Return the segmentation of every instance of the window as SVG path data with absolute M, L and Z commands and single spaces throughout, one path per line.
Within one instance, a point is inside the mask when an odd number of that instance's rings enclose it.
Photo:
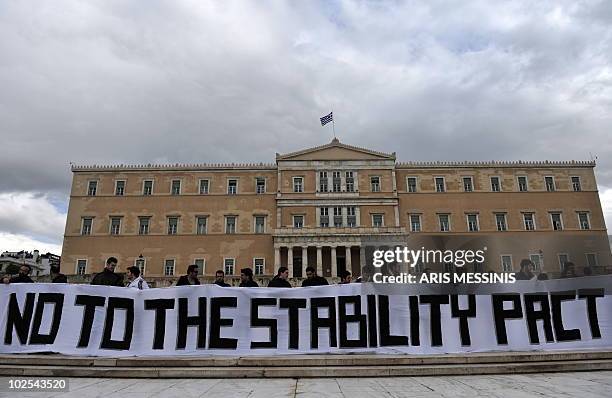
M 407 177 L 407 190 L 409 193 L 413 193 L 417 192 L 417 177 Z
M 524 192 L 528 191 L 528 183 L 527 176 L 519 176 L 517 177 L 518 185 L 518 189 L 520 192 Z
M 125 181 L 121 180 L 117 180 L 115 183 L 115 195 L 118 196 L 123 196 L 125 191 Z
M 144 277 L 145 273 L 146 262 L 145 258 L 141 257 L 137 258 L 134 265 L 140 270 L 140 275 Z
M 88 196 L 95 196 L 97 192 L 97 181 L 89 181 L 88 186 L 88 190 L 87 192 Z
M 572 176 L 571 179 L 573 191 L 581 191 L 581 186 L 580 177 L 578 176 Z
M 168 259 L 170 260 L 165 260 L 164 271 L 164 275 L 167 276 L 172 276 L 174 275 L 175 267 L 175 260 L 173 259 Z
M 372 226 L 376 228 L 377 227 L 383 227 L 384 225 L 384 215 L 382 214 L 373 214 L 372 217 Z
M 303 177 L 293 177 L 293 192 L 298 193 L 302 193 L 303 191 Z
M 589 230 L 590 228 L 589 216 L 587 212 L 578 212 L 578 218 L 581 231 L 582 230 Z
M 143 183 L 143 194 L 144 196 L 148 196 L 152 195 L 153 189 L 153 180 L 144 180 Z
M 225 231 L 226 234 L 235 234 L 236 232 L 236 216 L 226 216 L 225 219 L 226 220 Z
M 555 191 L 555 188 L 554 177 L 550 176 L 546 176 L 548 177 L 545 177 L 545 181 L 546 191 L 550 192 Z
M 553 230 L 561 230 L 563 229 L 561 213 L 550 213 L 552 226 Z
M 467 192 L 472 192 L 473 190 L 473 181 L 472 177 L 463 177 L 463 183 L 464 191 Z
M 167 231 L 168 235 L 176 235 L 178 231 L 178 217 L 168 217 L 168 227 Z
M 296 228 L 303 228 L 304 224 L 304 216 L 302 215 L 294 215 L 293 218 L 293 227 Z
M 479 230 L 478 219 L 478 215 L 476 214 L 468 214 L 467 217 L 467 221 L 468 231 L 472 232 L 476 232 Z
M 345 174 L 346 187 L 346 191 L 349 192 L 355 192 L 354 179 L 353 171 L 347 171 Z
M 266 217 L 264 216 L 255 216 L 255 233 L 260 234 L 265 233 L 265 223 Z
M 209 194 L 209 184 L 210 184 L 208 179 L 201 179 L 199 182 L 199 194 L 203 195 L 205 194 Z
M 535 226 L 534 215 L 533 213 L 523 213 L 524 225 L 525 230 L 530 231 L 531 231 L 535 230 Z
M 413 214 L 415 215 L 410 215 L 410 219 L 411 231 L 414 232 L 420 232 L 421 230 L 421 216 L 417 214 Z
M 491 191 L 494 192 L 500 192 L 501 190 L 501 185 L 500 178 L 498 177 L 492 177 L 490 178 L 491 184 Z
M 237 185 L 238 183 L 236 179 L 229 179 L 228 181 L 227 190 L 227 194 L 230 195 L 236 195 L 237 193 Z
M 504 213 L 497 213 L 496 215 L 495 213 L 496 222 L 496 226 L 498 231 L 507 231 L 506 214 Z
M 261 177 L 257 177 L 259 178 L 256 178 L 256 193 L 258 194 L 262 194 L 266 192 L 266 182 L 265 178 Z
M 342 207 L 333 207 L 333 211 L 334 219 L 333 218 L 334 223 L 334 227 L 342 227 L 343 225 L 342 212 Z
M 205 259 L 196 259 L 195 258 L 194 263 L 198 268 L 198 275 L 204 275 L 205 271 Z
M 348 207 L 347 208 L 347 226 L 350 227 L 355 227 L 357 226 L 356 219 L 356 207 L 352 206 Z
M 83 218 L 82 221 L 81 235 L 90 235 L 92 230 L 92 226 L 93 220 L 92 218 Z
M 110 222 L 110 234 L 113 235 L 119 235 L 120 233 L 121 221 L 121 217 L 111 217 Z
M 148 235 L 149 233 L 150 217 L 139 217 L 139 235 Z
M 558 254 L 558 255 L 560 270 L 562 273 L 565 269 L 565 265 L 568 261 L 569 263 L 569 258 L 568 254 L 562 253 Z
M 234 275 L 235 261 L 235 259 L 233 258 L 228 258 L 224 259 L 224 271 L 226 275 Z
M 380 192 L 381 189 L 380 184 L 380 177 L 376 176 L 370 178 L 371 186 L 371 191 L 374 192 Z
M 341 175 L 340 171 L 334 171 L 332 174 L 333 178 L 332 179 L 332 191 L 335 192 L 341 192 Z
M 171 194 L 174 195 L 180 195 L 181 191 L 181 181 L 179 180 L 172 180 L 171 187 Z
M 207 217 L 205 216 L 197 216 L 196 219 L 196 234 L 201 235 L 207 234 Z
M 501 263 L 502 271 L 505 272 L 512 272 L 513 270 L 512 260 L 512 256 L 510 255 L 501 255 Z
M 319 191 L 322 192 L 328 192 L 328 180 L 327 171 L 321 171 L 319 174 Z
M 324 228 L 329 227 L 329 215 L 328 208 L 323 207 L 321 208 L 320 209 L 320 226 Z
M 438 215 L 439 221 L 440 231 L 442 232 L 446 232 L 450 231 L 450 218 L 448 214 L 440 214 Z
M 530 254 L 530 256 L 529 257 L 533 264 L 534 271 L 535 271 L 539 272 L 541 268 L 542 262 L 542 255 L 540 254 Z
M 597 253 L 586 253 L 587 262 L 587 266 L 592 267 L 596 267 L 598 266 L 598 262 Z
M 445 182 L 444 177 L 435 177 L 435 184 L 436 192 L 445 192 Z
M 78 261 L 77 259 L 76 274 L 79 275 L 84 275 L 86 274 L 87 264 L 87 260 L 85 259 L 79 259 Z
M 265 259 L 263 258 L 255 258 L 253 259 L 254 269 L 254 274 L 257 275 L 262 275 L 264 274 L 265 264 Z

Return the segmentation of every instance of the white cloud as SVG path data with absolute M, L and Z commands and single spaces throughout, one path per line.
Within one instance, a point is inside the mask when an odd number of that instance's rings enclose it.
M 42 242 L 25 235 L 17 234 L 11 234 L 3 232 L 0 232 L 0 251 L 19 251 L 23 250 L 28 251 L 38 250 L 42 254 L 49 252 L 60 256 L 62 248 L 61 244 L 51 244 L 46 242 Z
M 25 237 L 31 238 L 31 243 L 36 242 L 45 242 L 57 248 L 62 242 L 66 218 L 66 215 L 57 210 L 51 203 L 51 198 L 47 195 L 39 195 L 27 192 L 25 193 L 4 193 L 0 194 L 0 232 L 6 236 L 7 242 L 18 242 Z M 22 250 L 19 248 L 12 248 L 6 247 L 6 250 Z
M 600 194 L 600 199 L 605 220 L 609 235 L 612 235 L 612 188 L 600 187 L 599 196 Z

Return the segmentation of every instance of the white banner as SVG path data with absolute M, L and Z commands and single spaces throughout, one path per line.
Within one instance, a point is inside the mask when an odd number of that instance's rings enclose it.
M 357 284 L 288 289 L 260 288 L 222 288 L 215 285 L 189 286 L 143 290 L 100 286 L 53 284 L 16 284 L 0 287 L 0 353 L 54 352 L 71 355 L 119 356 L 202 355 L 261 355 L 307 353 L 346 353 L 357 352 L 431 354 L 472 352 L 612 348 L 612 297 L 603 288 L 612 285 L 612 276 L 601 276 L 576 283 L 571 280 L 520 282 L 505 285 L 471 286 L 470 291 L 459 294 L 439 294 L 432 286 Z

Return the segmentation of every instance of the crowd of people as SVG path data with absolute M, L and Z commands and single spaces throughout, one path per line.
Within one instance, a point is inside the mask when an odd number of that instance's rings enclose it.
M 126 273 L 128 283 L 124 282 L 122 274 L 114 272 L 119 260 L 109 256 L 102 271 L 93 276 L 90 285 L 99 285 L 135 288 L 142 290 L 150 287 L 141 275 L 140 269 L 135 266 L 128 267 Z M 188 266 L 186 274 L 179 277 L 175 286 L 200 285 L 198 265 L 192 264 Z M 268 283 L 268 287 L 288 288 L 292 287 L 288 280 L 289 276 L 289 271 L 287 267 L 280 267 L 272 280 Z M 313 267 L 306 267 L 306 278 L 302 283 L 302 287 L 328 285 L 328 280 L 318 275 Z M 30 266 L 23 264 L 17 276 L 3 279 L 3 283 L 35 283 L 29 276 L 31 271 Z M 258 283 L 254 280 L 252 268 L 242 268 L 239 287 L 259 287 Z M 60 273 L 59 267 L 51 266 L 51 283 L 67 283 L 67 277 Z M 225 282 L 225 272 L 219 269 L 215 274 L 215 284 L 221 287 L 230 287 L 231 285 Z M 351 273 L 347 271 L 340 271 L 340 284 L 351 283 Z
M 139 268 L 135 266 L 127 267 L 127 284 L 123 279 L 123 275 L 115 272 L 118 261 L 115 257 L 108 257 L 103 270 L 95 275 L 91 281 L 91 285 L 124 286 L 129 288 L 148 289 L 149 286 L 142 276 Z M 528 259 L 523 259 L 520 264 L 520 271 L 515 274 L 516 280 L 549 280 L 548 274 L 541 272 L 535 275 L 533 262 Z M 175 286 L 200 285 L 198 264 L 193 264 L 188 266 L 186 275 L 180 276 Z M 282 266 L 278 270 L 276 275 L 270 281 L 267 287 L 284 288 L 291 288 L 292 286 L 289 282 L 289 271 L 287 267 Z M 318 275 L 314 267 L 308 266 L 305 271 L 307 276 L 302 282 L 302 287 L 329 285 L 327 279 Z M 6 277 L 1 281 L 6 284 L 11 283 L 34 283 L 29 275 L 31 271 L 29 265 L 25 264 L 20 267 L 18 274 L 11 278 Z M 260 287 L 253 277 L 253 271 L 249 268 L 241 269 L 239 287 Z M 60 272 L 59 266 L 52 266 L 50 270 L 52 283 L 67 283 L 67 277 Z M 574 278 L 579 276 L 576 271 L 576 265 L 571 262 L 567 262 L 560 276 L 562 278 Z M 371 281 L 375 270 L 373 266 L 365 266 L 360 277 L 354 281 L 358 283 Z M 225 272 L 219 269 L 215 274 L 214 284 L 223 287 L 230 287 L 231 285 L 225 282 Z M 339 284 L 345 284 L 352 283 L 352 277 L 350 271 L 342 270 L 339 274 L 340 280 Z M 593 274 L 592 268 L 587 266 L 582 269 L 582 276 L 589 276 Z M 425 269 L 423 273 L 430 273 L 430 269 Z

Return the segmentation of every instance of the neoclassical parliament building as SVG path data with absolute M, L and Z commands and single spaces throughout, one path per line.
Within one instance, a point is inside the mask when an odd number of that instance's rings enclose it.
M 184 274 L 189 264 L 198 264 L 202 274 L 211 275 L 221 268 L 229 275 L 239 275 L 241 268 L 251 267 L 256 275 L 269 278 L 281 266 L 287 266 L 292 277 L 303 277 L 306 266 L 316 267 L 320 275 L 330 277 L 345 269 L 358 276 L 377 247 L 399 247 L 458 250 L 486 248 L 486 262 L 469 266 L 497 272 L 517 271 L 522 258 L 532 259 L 538 272 L 558 274 L 566 261 L 572 261 L 580 268 L 590 264 L 596 271 L 612 265 L 612 260 L 594 172 L 595 163 L 590 161 L 536 162 L 398 162 L 395 155 L 347 145 L 334 138 L 332 143 L 287 154 L 276 154 L 275 164 L 232 164 L 72 166 L 73 179 L 62 253 L 62 271 L 67 274 L 88 274 L 99 272 L 108 256 L 118 257 L 120 271 L 131 265 L 138 265 L 147 277 L 169 277 Z M 420 272 L 424 266 L 436 270 L 452 271 L 453 264 L 417 264 L 413 272 Z

